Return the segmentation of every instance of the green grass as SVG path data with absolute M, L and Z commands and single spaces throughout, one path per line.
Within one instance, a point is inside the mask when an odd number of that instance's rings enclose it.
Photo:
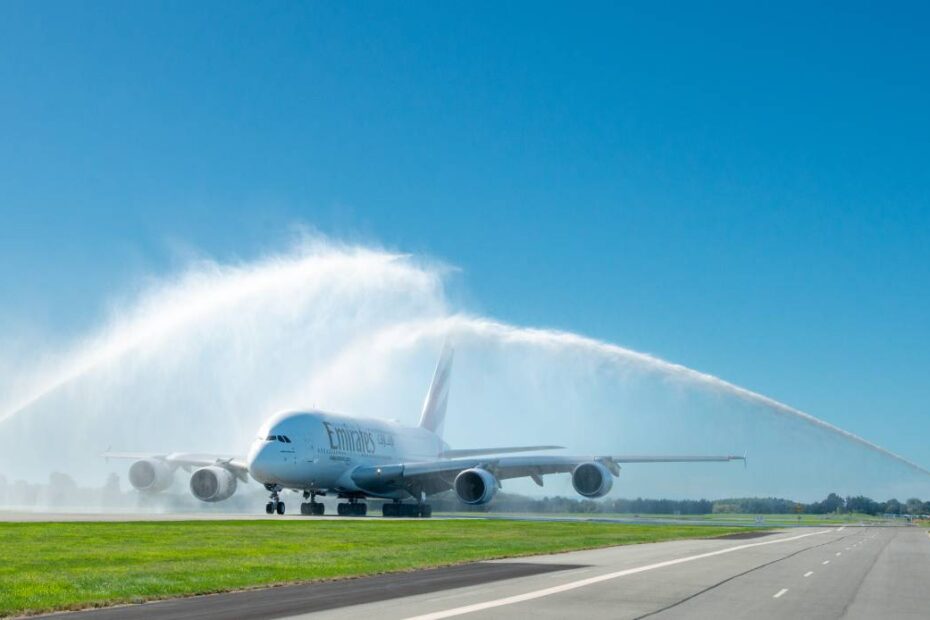
M 607 524 L 576 522 L 521 522 L 462 520 L 406 521 L 297 520 L 293 521 L 244 521 L 0 523 L 0 616 L 61 609 L 72 609 L 301 581 L 331 579 L 452 564 L 478 560 L 618 545 L 729 534 L 746 528 L 710 528 L 702 526 Z

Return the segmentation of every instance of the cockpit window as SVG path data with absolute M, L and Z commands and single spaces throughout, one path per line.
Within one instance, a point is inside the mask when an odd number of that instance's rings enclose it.
M 282 434 L 281 439 L 286 443 L 292 443 L 290 439 L 286 436 L 283 436 Z

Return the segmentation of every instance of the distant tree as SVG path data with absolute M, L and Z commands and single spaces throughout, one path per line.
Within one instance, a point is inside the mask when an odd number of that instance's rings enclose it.
M 73 478 L 66 473 L 58 472 L 52 472 L 49 477 L 49 486 L 53 489 L 58 489 L 66 491 L 72 491 L 76 489 L 77 485 Z
M 885 504 L 883 512 L 887 514 L 893 514 L 897 515 L 901 514 L 902 510 L 902 506 L 898 500 L 894 499 L 889 499 Z
M 28 506 L 34 506 L 38 498 L 39 487 L 22 480 L 17 480 L 8 487 L 10 502 L 15 505 Z
M 828 514 L 839 513 L 843 511 L 845 507 L 845 503 L 844 499 L 835 493 L 830 493 L 825 500 L 807 505 L 805 512 L 812 514 Z
M 769 497 L 767 498 L 730 498 L 718 500 L 714 504 L 717 506 L 722 504 L 725 508 L 715 508 L 714 512 L 735 512 L 745 514 L 781 514 L 794 512 L 795 502 L 786 499 Z
M 823 502 L 827 513 L 841 513 L 845 507 L 845 500 L 836 493 L 830 493 L 827 498 Z
M 52 472 L 49 477 L 48 494 L 49 501 L 55 504 L 69 503 L 75 499 L 78 487 L 75 481 L 67 474 L 60 472 Z
M 112 471 L 108 476 L 104 485 L 100 491 L 100 500 L 106 505 L 114 505 L 118 504 L 122 496 L 120 488 L 120 481 L 119 476 Z
M 846 508 L 848 512 L 855 513 L 862 513 L 872 515 L 880 514 L 883 510 L 883 505 L 865 496 L 846 497 Z

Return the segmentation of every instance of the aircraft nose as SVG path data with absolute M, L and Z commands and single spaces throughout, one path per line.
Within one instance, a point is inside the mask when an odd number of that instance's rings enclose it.
M 250 475 L 259 482 L 264 484 L 276 482 L 274 472 L 275 458 L 277 455 L 274 450 L 272 443 L 259 440 L 255 443 L 250 450 L 247 459 Z

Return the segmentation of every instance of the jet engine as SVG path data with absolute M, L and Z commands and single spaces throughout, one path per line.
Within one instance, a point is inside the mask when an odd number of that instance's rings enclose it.
M 222 467 L 214 466 L 207 466 L 194 471 L 190 480 L 190 491 L 198 499 L 205 502 L 216 502 L 224 500 L 233 495 L 237 488 L 237 479 L 235 475 Z
M 459 498 L 465 503 L 475 505 L 485 504 L 491 500 L 497 491 L 498 485 L 497 479 L 488 471 L 480 468 L 473 468 L 459 472 L 454 481 L 454 489 Z
M 582 463 L 575 467 L 572 473 L 572 484 L 576 492 L 585 497 L 590 498 L 598 498 L 604 496 L 611 490 L 613 482 L 613 478 L 608 468 L 603 464 L 594 460 L 593 462 Z
M 174 479 L 175 467 L 159 459 L 146 459 L 133 462 L 128 472 L 130 484 L 137 490 L 146 493 L 156 493 L 165 490 L 170 487 Z

